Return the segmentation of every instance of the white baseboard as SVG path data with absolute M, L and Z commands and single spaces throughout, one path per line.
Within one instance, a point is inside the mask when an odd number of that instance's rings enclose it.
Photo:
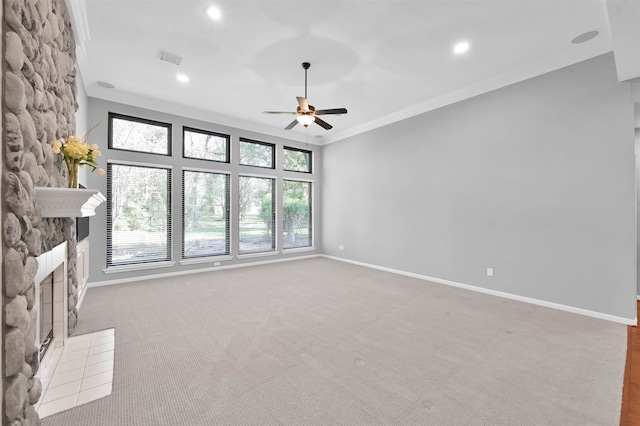
M 79 310 L 88 288 L 162 278 L 186 275 L 197 273 L 239 268 L 319 257 L 321 257 L 401 275 L 478 292 L 550 308 L 628 325 L 637 325 L 637 318 L 631 319 L 611 315 L 598 312 L 542 300 L 484 288 L 443 279 L 404 271 L 352 260 L 321 254 L 313 254 L 313 255 L 285 258 L 229 265 L 152 275 L 140 277 L 134 277 L 94 282 L 87 282 L 78 301 Z M 640 294 L 637 299 L 640 300 Z
M 447 280 L 394 269 L 352 260 L 326 255 L 320 255 L 321 257 L 353 264 L 392 273 L 451 286 L 514 300 L 559 310 L 578 314 L 628 325 L 637 325 L 637 317 L 633 319 L 615 316 L 598 312 L 570 306 L 513 294 Z
M 88 282 L 85 287 L 86 288 L 135 282 L 146 280 L 179 276 L 205 272 L 212 272 L 221 270 L 255 266 L 259 265 L 275 263 L 319 257 L 319 254 L 313 254 L 313 255 L 290 257 L 286 258 L 281 258 L 270 260 L 250 262 L 237 264 L 218 266 L 207 268 L 196 269 L 159 274 L 150 275 L 138 277 L 133 277 L 111 280 L 92 282 Z M 81 298 L 83 301 L 85 291 L 82 292 Z

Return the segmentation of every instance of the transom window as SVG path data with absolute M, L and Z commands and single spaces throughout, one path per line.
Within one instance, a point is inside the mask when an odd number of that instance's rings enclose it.
M 196 129 L 187 127 L 183 127 L 183 157 L 190 158 L 229 163 L 229 158 L 230 136 L 214 132 Z
M 108 148 L 115 149 L 165 155 L 171 155 L 171 124 L 117 114 L 113 113 L 109 113 L 109 135 Z
M 288 147 L 284 147 L 283 162 L 283 168 L 287 171 L 292 171 L 310 173 L 312 172 L 312 155 L 311 151 Z
M 239 164 L 244 165 L 275 169 L 275 146 L 272 144 L 241 138 L 239 147 L 240 149 L 240 157 Z

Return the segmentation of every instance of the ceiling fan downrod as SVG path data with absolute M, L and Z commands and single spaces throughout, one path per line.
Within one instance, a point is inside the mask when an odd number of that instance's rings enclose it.
M 302 66 L 305 71 L 305 93 L 304 95 L 305 99 L 308 99 L 307 92 L 307 71 L 310 67 L 310 63 L 308 62 L 304 62 L 303 61 Z

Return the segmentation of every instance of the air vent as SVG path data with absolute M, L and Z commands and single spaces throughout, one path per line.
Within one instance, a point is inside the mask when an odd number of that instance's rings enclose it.
M 175 65 L 179 65 L 181 62 L 183 58 L 181 56 L 163 50 L 159 50 L 158 55 L 159 59 L 163 61 L 171 63 Z

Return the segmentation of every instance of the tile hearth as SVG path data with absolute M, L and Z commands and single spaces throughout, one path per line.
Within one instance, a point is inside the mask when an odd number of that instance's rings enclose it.
M 108 329 L 88 334 L 69 337 L 64 347 L 50 348 L 51 354 L 47 354 L 37 376 L 42 382 L 42 395 L 35 407 L 41 418 L 93 401 L 111 394 L 113 378 L 115 329 Z

